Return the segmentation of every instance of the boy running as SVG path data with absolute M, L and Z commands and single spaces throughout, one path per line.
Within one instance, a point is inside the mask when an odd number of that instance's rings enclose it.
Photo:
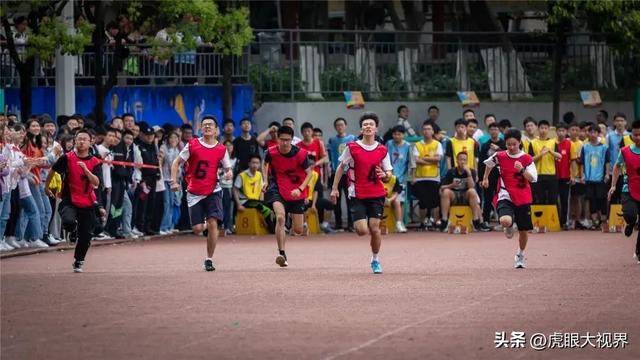
M 308 195 L 307 187 L 311 177 L 313 164 L 308 159 L 308 152 L 292 144 L 294 137 L 294 130 L 288 126 L 282 126 L 277 130 L 278 145 L 268 149 L 264 159 L 263 174 L 268 175 L 263 190 L 265 194 L 265 202 L 272 205 L 276 218 L 276 225 L 275 232 L 279 254 L 276 258 L 276 264 L 282 267 L 288 266 L 287 257 L 285 250 L 285 217 L 286 213 L 292 214 L 292 235 L 302 235 L 303 231 L 305 204 L 304 200 Z
M 513 230 L 512 226 L 515 220 L 519 233 L 519 249 L 515 256 L 515 268 L 525 268 L 525 259 L 524 252 L 528 239 L 528 231 L 533 229 L 530 206 L 533 200 L 530 183 L 537 182 L 537 174 L 536 167 L 531 156 L 523 152 L 520 148 L 522 135 L 519 130 L 513 129 L 507 131 L 505 135 L 506 151 L 499 151 L 484 162 L 487 167 L 483 177 L 482 186 L 486 189 L 489 185 L 489 176 L 493 167 L 498 167 L 500 175 L 497 191 L 497 196 L 494 197 L 494 204 L 497 200 L 496 207 L 500 223 L 504 230 L 507 238 L 513 238 Z
M 621 173 L 623 174 L 623 186 L 621 190 L 621 199 L 623 214 L 626 223 L 624 234 L 628 237 L 632 235 L 634 227 L 638 220 L 638 213 L 640 210 L 640 120 L 637 120 L 632 123 L 632 128 L 631 137 L 634 143 L 629 146 L 621 147 L 613 172 L 613 177 L 608 195 L 609 201 L 616 191 L 616 187 L 617 181 Z M 640 264 L 640 233 L 638 231 L 634 256 L 636 257 L 638 264 Z
M 219 128 L 215 117 L 209 115 L 202 117 L 201 126 L 203 136 L 199 138 L 193 138 L 187 143 L 171 166 L 171 188 L 174 192 L 179 190 L 180 184 L 177 180 L 178 169 L 186 161 L 185 172 L 185 178 L 187 182 L 187 200 L 190 220 L 193 232 L 197 234 L 203 233 L 206 221 L 207 253 L 203 266 L 205 271 L 214 271 L 215 267 L 212 259 L 215 249 L 218 236 L 217 222 L 223 220 L 223 207 L 222 200 L 223 192 L 218 180 L 218 167 L 222 164 L 225 179 L 229 180 L 232 176 L 231 162 L 225 146 L 217 141 Z
M 61 156 L 52 167 L 47 178 L 45 188 L 50 193 L 49 186 L 55 172 L 63 177 L 62 201 L 59 206 L 59 211 L 64 229 L 69 233 L 77 233 L 77 242 L 74 254 L 73 272 L 78 273 L 84 272 L 82 268 L 89 248 L 96 221 L 96 208 L 102 217 L 106 216 L 105 209 L 97 207 L 97 198 L 94 190 L 100 183 L 98 175 L 102 170 L 100 160 L 89 153 L 92 137 L 86 129 L 81 129 L 76 132 L 74 150 Z
M 392 168 L 387 148 L 376 141 L 376 133 L 379 122 L 378 115 L 371 113 L 364 113 L 359 120 L 363 139 L 349 143 L 340 158 L 340 165 L 337 167 L 331 193 L 332 201 L 335 203 L 339 194 L 339 180 L 342 176 L 345 166 L 349 167 L 348 177 L 349 183 L 348 193 L 351 200 L 351 211 L 356 233 L 360 236 L 370 234 L 372 254 L 371 267 L 374 274 L 382 274 L 382 269 L 378 255 L 381 243 L 380 221 L 383 215 L 386 191 L 382 182 L 390 180 Z

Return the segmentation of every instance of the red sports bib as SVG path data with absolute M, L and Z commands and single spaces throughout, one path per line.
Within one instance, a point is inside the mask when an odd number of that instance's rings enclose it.
M 506 151 L 501 151 L 496 154 L 496 159 L 499 166 L 501 179 L 505 190 L 509 193 L 511 201 L 514 205 L 519 206 L 531 204 L 533 200 L 529 181 L 515 168 L 515 162 L 519 161 L 522 165 L 525 168 L 530 165 L 533 161 L 532 157 L 528 154 L 525 153 L 517 158 L 513 158 L 508 155 Z M 498 182 L 497 189 L 494 198 L 494 206 L 497 202 L 498 195 L 501 188 L 501 182 Z
M 189 143 L 189 158 L 185 167 L 186 179 L 188 179 L 188 185 L 187 190 L 192 194 L 205 196 L 211 194 L 215 190 L 218 180 L 218 171 L 219 165 L 225 155 L 226 149 L 224 145 L 217 143 L 214 147 L 210 148 L 203 145 L 197 138 L 193 138 Z
M 384 186 L 376 171 L 376 167 L 380 166 L 388 151 L 384 145 L 379 144 L 375 149 L 368 151 L 356 142 L 347 143 L 354 165 L 350 170 L 349 182 L 354 185 L 355 191 L 355 197 L 358 199 L 364 199 L 384 197 L 386 193 Z
M 287 157 L 281 154 L 276 145 L 267 149 L 271 159 L 271 165 L 269 170 L 271 175 L 275 177 L 279 192 L 282 198 L 288 201 L 295 201 L 304 200 L 308 195 L 307 186 L 298 198 L 291 197 L 291 191 L 299 188 L 306 178 L 306 170 L 303 166 L 308 154 L 306 150 L 300 149 L 293 157 Z
M 628 190 L 632 198 L 637 201 L 640 201 L 640 156 L 632 152 L 629 146 L 624 146 L 621 150 L 626 169 Z

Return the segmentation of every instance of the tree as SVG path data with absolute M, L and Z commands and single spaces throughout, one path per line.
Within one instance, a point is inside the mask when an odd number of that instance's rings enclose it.
M 48 59 L 54 55 L 57 48 L 61 49 L 61 54 L 74 55 L 80 55 L 91 41 L 90 34 L 93 30 L 93 25 L 81 22 L 74 32 L 70 32 L 67 26 L 60 18 L 63 9 L 67 4 L 67 0 L 56 1 L 38 0 L 32 0 L 27 2 L 23 1 L 3 1 L 1 22 L 7 38 L 7 46 L 11 58 L 14 63 L 20 78 L 21 119 L 25 122 L 31 115 L 32 108 L 31 93 L 35 62 L 35 58 Z M 24 51 L 19 51 L 12 35 L 11 25 L 9 21 L 18 11 L 28 11 L 29 28 L 27 32 L 27 40 Z
M 555 32 L 556 42 L 553 65 L 554 69 L 553 114 L 553 123 L 559 123 L 559 112 L 560 90 L 562 81 L 561 54 L 566 45 L 566 33 L 576 28 L 584 26 L 594 34 L 592 40 L 599 41 L 604 41 L 618 53 L 623 56 L 637 56 L 640 52 L 640 0 L 621 1 L 611 0 L 586 1 L 574 0 L 558 0 L 549 2 L 549 12 L 548 23 Z

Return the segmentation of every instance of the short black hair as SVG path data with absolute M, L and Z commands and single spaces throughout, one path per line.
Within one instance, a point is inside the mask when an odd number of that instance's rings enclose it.
M 608 112 L 605 110 L 599 110 L 599 114 L 600 113 L 605 117 L 603 118 L 608 119 Z
M 134 135 L 132 131 L 127 129 L 128 130 L 124 130 L 123 133 L 122 131 L 123 137 L 127 135 L 131 135 L 133 137 Z
M 287 126 L 282 126 L 278 129 L 277 133 L 278 137 L 284 134 L 289 135 L 293 137 L 294 135 L 294 131 L 291 127 Z
M 563 123 L 559 123 L 556 127 L 556 129 L 563 129 L 568 130 L 568 125 L 566 123 L 562 122 Z
M 182 131 L 187 130 L 193 130 L 193 128 L 191 124 L 186 123 L 186 124 L 181 125 L 180 128 Z M 123 117 L 124 119 L 124 116 Z
M 461 125 L 467 126 L 467 121 L 462 118 L 458 118 L 454 123 L 454 127 L 458 127 L 456 126 Z
M 487 127 L 488 129 L 493 128 L 499 128 L 499 127 L 498 123 L 494 122 L 490 124 Z
M 312 124 L 308 122 L 304 122 L 301 126 L 300 130 L 301 132 L 305 130 L 305 129 L 309 129 L 313 130 L 313 128 L 314 128 Z
M 476 120 L 478 119 L 472 118 L 468 120 L 467 121 L 467 126 L 469 122 L 470 123 L 476 123 L 474 124 L 479 125 L 478 121 Z
M 525 128 L 527 124 L 531 122 L 535 124 L 533 125 L 538 125 L 538 124 L 534 118 L 530 116 L 527 116 L 523 121 L 523 125 Z
M 392 134 L 398 132 L 405 134 L 406 130 L 403 125 L 397 125 L 393 127 L 391 132 Z
M 323 133 L 322 129 L 316 127 L 316 128 L 313 129 L 314 134 L 315 133 L 318 133 L 323 134 Z
M 242 118 L 239 123 L 240 124 L 244 123 L 242 122 L 247 122 L 251 123 L 251 120 L 250 119 L 245 117 L 246 118 Z
M 25 16 L 17 16 L 19 17 L 15 17 L 13 21 L 14 25 L 17 25 L 23 22 L 28 20 L 29 19 Z
M 230 123 L 234 125 L 235 125 L 234 121 L 232 120 L 234 119 L 226 118 L 223 122 L 223 127 L 227 125 L 226 124 Z
M 201 125 L 205 120 L 213 120 L 214 123 L 216 128 L 218 128 L 218 122 L 215 116 L 211 115 L 206 115 L 202 117 L 200 121 Z
M 270 128 L 274 126 L 278 127 L 278 129 L 281 125 L 281 123 L 277 121 L 272 121 L 268 126 L 268 128 Z
M 592 123 L 589 127 L 588 130 L 589 132 L 594 131 L 598 132 L 599 134 L 600 130 L 600 129 L 598 125 Z
M 640 120 L 636 120 L 632 122 L 631 127 L 633 129 L 640 129 Z
M 343 117 L 339 117 L 335 119 L 333 123 L 334 127 L 335 129 L 335 127 L 337 123 L 337 122 L 342 121 L 347 125 L 347 123 L 346 119 L 342 118 Z
M 580 129 L 584 129 L 589 127 L 593 124 L 591 122 L 583 121 L 579 123 L 579 127 Z
M 494 114 L 490 113 L 486 114 L 485 113 L 484 119 L 485 123 L 486 121 L 489 117 L 492 117 L 497 120 L 496 116 Z
M 377 115 L 375 113 L 371 112 L 366 112 L 364 113 L 363 113 L 359 120 L 359 126 L 362 127 L 362 123 L 366 120 L 370 119 L 374 121 L 377 127 L 379 124 L 379 119 Z
M 471 112 L 472 113 L 473 113 L 475 117 L 475 111 L 471 109 L 465 109 L 467 110 L 463 111 L 463 116 L 467 113 Z
M 504 137 L 505 143 L 508 139 L 513 138 L 521 142 L 522 136 L 520 130 L 516 129 L 509 129 L 504 135 Z
M 119 29 L 119 25 L 118 24 L 115 20 L 110 22 L 107 25 L 107 29 Z
M 538 123 L 539 128 L 541 126 L 545 126 L 549 127 L 550 125 L 549 121 L 545 120 L 540 120 Z
M 129 116 L 133 118 L 134 118 L 134 122 L 135 120 L 135 116 L 131 113 L 125 113 L 121 116 L 124 121 L 124 117 L 125 118 Z
M 286 120 L 291 120 L 295 125 L 295 120 L 291 117 L 285 117 L 282 121 L 283 124 Z
M 84 133 L 88 135 L 90 138 L 91 139 L 93 138 L 93 134 L 91 130 L 82 128 L 79 128 L 75 130 L 74 135 L 73 133 L 74 138 L 77 137 L 80 133 Z
M 397 110 L 398 115 L 403 108 L 404 108 L 408 109 L 409 108 L 405 105 L 400 105 L 397 109 Z
M 429 112 L 433 109 L 437 110 L 439 113 L 439 108 L 437 106 L 433 105 L 432 105 L 428 108 L 427 112 Z
M 579 128 L 579 124 L 578 123 L 574 121 L 575 122 L 572 122 L 568 124 L 568 128 L 577 127 Z
M 262 159 L 261 156 L 257 153 L 252 153 L 251 154 L 250 153 L 248 157 L 248 161 L 249 163 L 252 159 L 257 158 L 261 163 Z
M 569 124 L 575 121 L 575 114 L 571 111 L 570 111 L 563 114 L 563 121 L 568 124 Z
M 613 118 L 614 120 L 619 117 L 624 118 L 622 119 L 627 120 L 625 114 L 621 112 L 618 112 L 614 114 Z

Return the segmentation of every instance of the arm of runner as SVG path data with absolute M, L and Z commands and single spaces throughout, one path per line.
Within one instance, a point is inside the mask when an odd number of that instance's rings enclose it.
M 615 193 L 617 185 L 617 182 L 620 175 L 622 166 L 623 166 L 623 162 L 621 152 L 619 152 L 617 161 L 613 168 L 612 180 L 611 181 L 611 186 L 608 193 L 608 201 L 610 201 L 613 194 Z
M 345 163 L 341 162 L 338 167 L 335 171 L 334 179 L 331 190 L 330 196 L 333 203 L 336 204 L 339 193 L 338 187 L 339 187 L 340 180 L 343 176 Z
M 484 161 L 484 163 L 486 167 L 482 181 L 481 185 L 485 188 L 488 188 L 489 183 L 488 179 L 490 174 L 493 169 L 497 164 L 496 161 L 496 157 L 495 159 L 497 152 L 490 157 Z
M 184 162 L 183 158 L 179 155 L 173 162 L 171 166 L 171 190 L 173 191 L 177 191 L 180 189 L 180 185 L 178 181 L 177 182 L 177 177 L 179 169 Z

